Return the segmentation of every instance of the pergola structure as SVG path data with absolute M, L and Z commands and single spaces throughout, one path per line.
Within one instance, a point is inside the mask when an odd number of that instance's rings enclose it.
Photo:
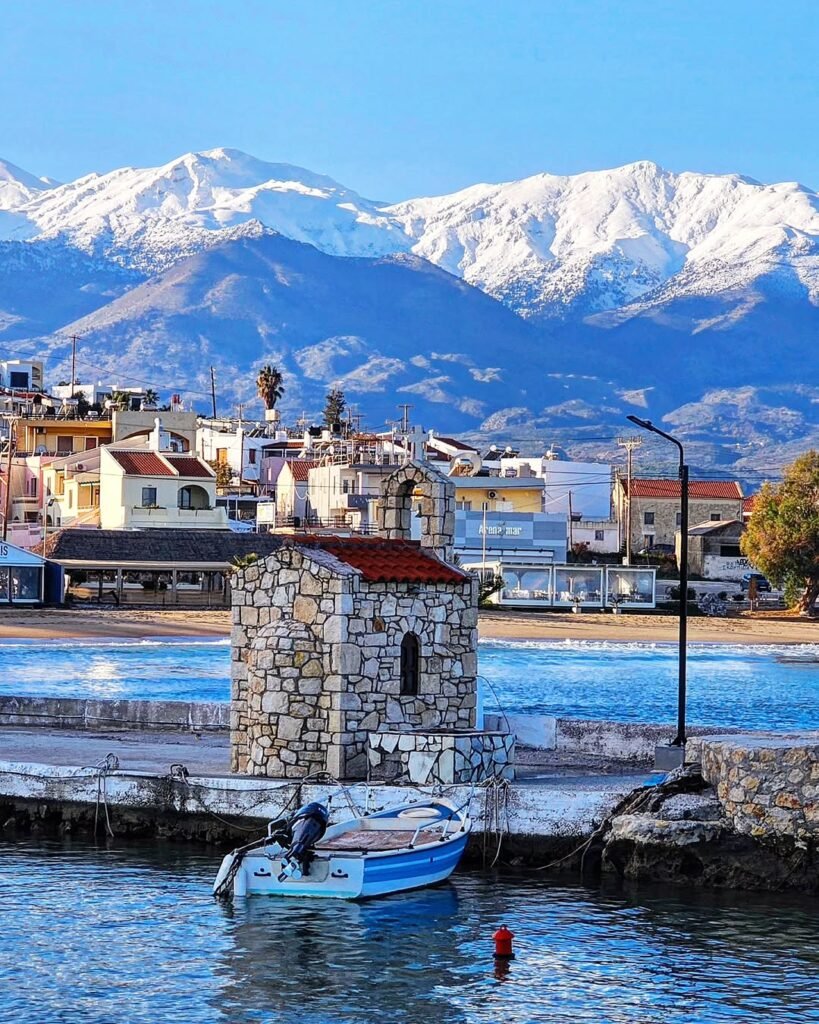
M 254 554 L 261 558 L 277 548 L 282 540 L 274 535 L 234 533 L 230 531 L 158 529 L 139 531 L 78 529 L 63 530 L 49 536 L 45 546 L 45 556 L 61 565 L 69 578 L 69 592 L 76 598 L 123 604 L 142 604 L 197 607 L 227 607 L 230 603 L 228 575 L 236 559 Z

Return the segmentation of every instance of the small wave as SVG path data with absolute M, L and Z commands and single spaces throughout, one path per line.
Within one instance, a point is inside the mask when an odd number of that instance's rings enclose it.
M 24 638 L 0 641 L 0 650 L 37 647 L 46 650 L 58 650 L 82 648 L 109 649 L 141 647 L 194 647 L 198 646 L 217 647 L 226 647 L 230 645 L 230 639 L 226 637 L 193 637 L 187 636 L 169 637 L 136 637 L 132 638 L 112 637 L 77 638 Z
M 481 638 L 479 644 L 480 649 L 514 651 L 537 650 L 547 653 L 569 652 L 578 654 L 589 653 L 619 653 L 676 655 L 678 645 L 676 641 L 595 640 L 587 639 L 525 639 Z M 795 644 L 746 644 L 715 642 L 689 642 L 687 646 L 689 653 L 702 656 L 710 655 L 718 657 L 727 656 L 746 660 L 761 657 L 773 658 L 782 662 L 792 661 L 806 664 L 819 659 L 819 644 L 813 643 Z

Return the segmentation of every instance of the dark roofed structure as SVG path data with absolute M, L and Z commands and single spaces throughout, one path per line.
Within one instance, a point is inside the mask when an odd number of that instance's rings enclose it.
M 175 564 L 229 565 L 233 559 L 255 554 L 262 558 L 281 546 L 284 537 L 270 534 L 237 533 L 227 530 L 179 530 L 175 529 L 127 530 L 100 530 L 76 528 L 62 530 L 49 536 L 45 546 L 46 557 L 58 562 L 119 565 L 139 565 L 167 563 L 170 568 Z

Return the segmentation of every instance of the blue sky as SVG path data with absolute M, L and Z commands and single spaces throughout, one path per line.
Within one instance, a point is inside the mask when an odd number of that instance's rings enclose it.
M 673 170 L 738 171 L 764 181 L 797 180 L 819 188 L 819 91 L 816 68 L 819 28 L 815 2 L 703 0 L 494 0 L 266 0 L 128 0 L 43 0 L 36 4 L 3 4 L 0 44 L 0 156 L 31 171 L 64 179 L 120 166 L 160 164 L 189 150 L 231 145 L 265 159 L 297 163 L 332 176 L 370 197 L 390 200 L 449 191 L 479 181 L 507 180 L 544 170 L 564 174 L 649 158 Z

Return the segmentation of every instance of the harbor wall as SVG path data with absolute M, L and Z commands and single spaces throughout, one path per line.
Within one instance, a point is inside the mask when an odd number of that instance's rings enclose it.
M 225 702 L 174 701 L 13 696 L 0 696 L 0 726 L 45 727 L 68 729 L 93 729 L 108 728 L 145 731 L 230 731 L 230 705 Z M 511 732 L 519 746 L 573 754 L 588 754 L 639 764 L 653 762 L 655 745 L 669 742 L 675 731 L 673 725 L 581 719 L 532 714 L 495 715 L 485 714 L 483 727 L 489 731 Z M 717 726 L 693 726 L 688 729 L 691 736 L 726 735 L 739 731 Z
M 311 801 L 330 802 L 334 819 L 350 816 L 350 801 L 362 811 L 393 806 L 439 794 L 440 787 L 395 786 L 359 783 L 343 787 L 238 776 L 208 777 L 118 770 L 104 773 L 98 769 L 0 761 L 0 826 L 4 832 L 31 831 L 58 834 L 88 831 L 94 824 L 102 835 L 106 813 L 116 836 L 162 836 L 223 841 L 249 835 L 247 829 L 262 830 L 266 823 Z M 631 788 L 631 782 L 614 776 L 610 782 L 597 778 L 580 785 L 576 779 L 476 787 L 466 785 L 447 787 L 445 796 L 457 805 L 468 804 L 473 820 L 472 843 L 491 846 L 502 836 L 506 857 L 520 856 L 529 862 L 558 851 L 564 852 L 590 833 Z
M 628 761 L 641 764 L 653 762 L 657 744 L 668 744 L 675 735 L 675 725 L 665 724 L 583 719 L 530 714 L 515 714 L 506 716 L 484 715 L 485 728 L 500 728 L 501 723 L 507 723 L 519 746 L 576 754 L 590 754 L 620 761 Z M 717 726 L 691 726 L 688 730 L 689 736 L 726 735 L 739 731 Z
M 48 697 L 0 696 L 0 726 L 98 730 L 108 728 L 145 731 L 228 731 L 230 709 L 228 703 L 212 702 Z
M 701 762 L 703 778 L 714 788 L 724 816 L 736 832 L 761 840 L 791 839 L 807 846 L 819 843 L 819 732 L 766 735 L 736 735 L 699 739 L 688 744 L 686 760 Z

